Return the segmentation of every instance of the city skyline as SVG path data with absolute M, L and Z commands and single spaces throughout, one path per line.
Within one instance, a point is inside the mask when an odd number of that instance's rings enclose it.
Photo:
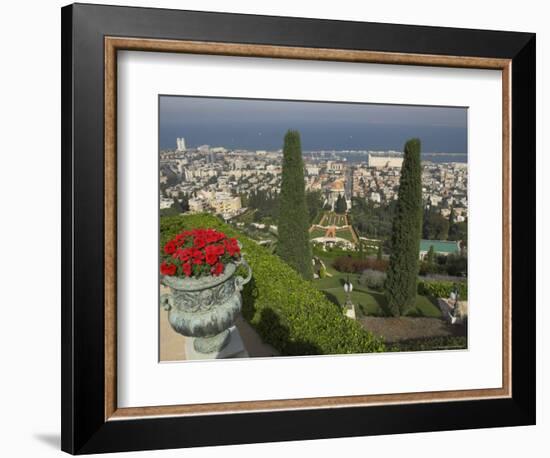
M 293 101 L 177 96 L 159 96 L 159 140 L 161 149 L 176 149 L 175 138 L 183 137 L 190 148 L 205 144 L 233 149 L 260 149 L 277 150 L 282 147 L 282 139 L 287 129 L 295 129 L 301 132 L 303 150 L 392 150 L 401 151 L 404 143 L 410 137 L 421 137 L 424 152 L 467 153 L 467 107 L 447 107 L 306 101 Z

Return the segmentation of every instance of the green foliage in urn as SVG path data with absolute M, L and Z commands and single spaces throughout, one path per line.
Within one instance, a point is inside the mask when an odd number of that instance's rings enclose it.
M 405 144 L 404 153 L 404 159 L 400 179 L 399 191 L 392 229 L 390 264 L 388 268 L 386 286 L 389 311 L 395 316 L 403 315 L 406 311 L 414 306 L 416 298 L 418 267 L 418 259 L 422 227 L 422 199 L 420 154 L 421 146 L 419 139 L 411 139 Z
M 222 231 L 229 237 L 237 237 L 242 246 L 242 251 L 252 269 L 253 275 L 252 281 L 243 289 L 243 316 L 257 331 L 263 340 L 274 347 L 283 355 L 334 354 L 366 353 L 384 351 L 385 347 L 382 341 L 363 329 L 359 323 L 343 316 L 341 309 L 326 299 L 326 297 L 278 257 L 211 215 L 199 214 L 161 218 L 161 248 L 171 238 L 182 231 L 196 228 L 207 227 Z
M 309 215 L 305 197 L 304 168 L 301 147 L 300 134 L 296 131 L 289 130 L 286 134 L 284 140 L 282 175 L 278 229 L 278 237 L 277 254 L 287 263 L 300 273 L 304 279 L 309 280 L 313 278 L 312 265 L 312 254 L 309 239 Z

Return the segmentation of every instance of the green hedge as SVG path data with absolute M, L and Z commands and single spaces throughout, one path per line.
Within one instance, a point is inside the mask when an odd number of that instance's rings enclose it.
M 458 289 L 459 295 L 459 300 L 467 300 L 468 295 L 467 282 L 436 281 L 424 280 L 418 282 L 418 294 L 435 297 L 448 298 L 455 287 Z
M 272 345 L 283 355 L 339 354 L 379 352 L 386 349 L 381 340 L 363 329 L 359 323 L 344 316 L 340 308 L 331 303 L 324 295 L 276 256 L 213 216 L 206 214 L 184 215 L 161 218 L 160 228 L 161 234 L 160 240 L 161 246 L 169 239 L 182 230 L 196 228 L 213 228 L 224 231 L 228 235 L 237 238 L 242 246 L 242 251 L 253 271 L 253 280 L 243 289 L 243 316 L 257 331 L 265 343 Z
M 443 336 L 441 337 L 431 337 L 414 339 L 410 339 L 394 343 L 388 346 L 388 351 L 396 352 L 411 351 L 424 351 L 447 350 L 467 349 L 467 336 Z

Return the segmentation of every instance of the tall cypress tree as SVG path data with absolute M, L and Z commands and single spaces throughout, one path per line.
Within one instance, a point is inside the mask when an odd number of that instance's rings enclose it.
M 312 268 L 312 254 L 309 240 L 308 223 L 308 214 L 305 195 L 304 170 L 299 132 L 290 130 L 286 134 L 284 140 L 282 176 L 278 230 L 278 240 L 277 253 L 282 259 L 296 270 L 306 279 L 312 279 L 313 275 Z
M 339 214 L 343 214 L 346 212 L 347 208 L 347 204 L 344 196 L 343 196 L 339 194 L 335 205 L 335 212 Z
M 416 297 L 420 241 L 422 230 L 422 206 L 421 167 L 420 156 L 421 144 L 419 139 L 412 139 L 406 142 L 404 149 L 404 159 L 401 171 L 399 191 L 395 213 L 392 226 L 391 251 L 386 283 L 386 291 L 389 309 L 392 315 L 397 316 L 404 314 L 408 309 L 414 306 Z
M 427 253 L 426 260 L 429 266 L 432 267 L 434 263 L 435 257 L 434 246 L 432 245 L 430 245 L 430 247 Z
M 449 217 L 449 225 L 450 227 L 455 224 L 455 219 L 454 206 L 451 206 Z

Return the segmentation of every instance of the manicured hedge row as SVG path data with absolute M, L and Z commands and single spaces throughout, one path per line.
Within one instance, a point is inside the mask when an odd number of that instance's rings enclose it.
M 341 309 L 326 299 L 323 294 L 302 278 L 279 258 L 235 230 L 212 215 L 197 214 L 161 218 L 161 247 L 170 238 L 182 230 L 196 228 L 214 228 L 238 239 L 242 246 L 242 251 L 253 271 L 253 279 L 243 290 L 243 316 L 254 327 L 265 342 L 275 347 L 283 355 L 367 353 L 384 351 L 385 347 L 382 341 L 363 329 L 359 323 L 343 316 Z
M 457 287 L 459 294 L 459 300 L 467 300 L 468 293 L 467 288 L 467 281 L 462 282 L 440 281 L 433 281 L 423 280 L 418 282 L 418 294 L 435 297 L 448 298 L 453 290 Z

